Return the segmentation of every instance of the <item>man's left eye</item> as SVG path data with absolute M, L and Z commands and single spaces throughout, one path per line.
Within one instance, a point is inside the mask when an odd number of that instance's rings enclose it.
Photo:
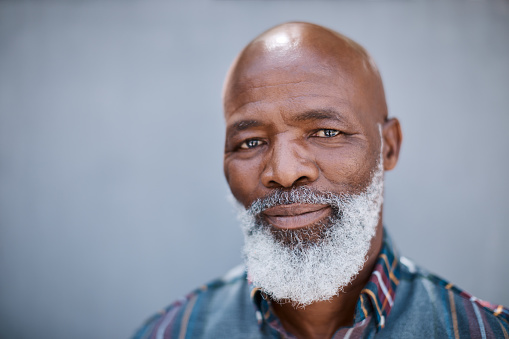
M 330 129 L 321 129 L 314 134 L 314 136 L 328 138 L 336 136 L 340 133 L 338 130 Z
M 262 144 L 261 140 L 255 139 L 249 139 L 241 144 L 240 147 L 242 149 L 251 149 L 259 146 Z

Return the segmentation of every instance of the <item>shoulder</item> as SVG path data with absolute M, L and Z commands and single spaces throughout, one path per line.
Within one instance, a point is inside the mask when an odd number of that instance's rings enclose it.
M 462 336 L 487 338 L 494 337 L 509 338 L 509 310 L 501 305 L 495 305 L 479 299 L 466 292 L 449 282 L 421 268 L 405 257 L 400 257 L 400 264 L 401 273 L 394 306 L 394 320 L 410 323 L 421 331 L 427 332 L 433 337 L 447 336 L 452 337 Z
M 249 298 L 248 286 L 245 272 L 243 266 L 237 266 L 231 270 L 224 276 L 208 283 L 196 289 L 184 297 L 174 302 L 148 319 L 135 334 L 133 339 L 164 338 L 168 338 L 185 337 L 186 333 L 190 331 L 201 330 L 197 327 L 205 327 L 203 320 L 210 314 L 220 314 L 228 311 L 235 312 L 234 308 L 239 307 L 238 295 L 245 295 Z

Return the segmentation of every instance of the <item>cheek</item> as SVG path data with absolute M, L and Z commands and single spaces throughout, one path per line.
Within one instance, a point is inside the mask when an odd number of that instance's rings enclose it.
M 334 191 L 345 191 L 349 193 L 356 193 L 364 189 L 369 183 L 374 164 L 371 156 L 369 152 L 348 152 L 345 150 L 337 150 L 316 155 L 316 161 L 321 170 L 324 182 L 334 185 L 338 188 Z
M 246 207 L 250 205 L 255 199 L 255 194 L 258 187 L 259 179 L 260 175 L 257 164 L 248 161 L 230 160 L 225 160 L 224 165 L 224 174 L 232 193 L 236 199 Z

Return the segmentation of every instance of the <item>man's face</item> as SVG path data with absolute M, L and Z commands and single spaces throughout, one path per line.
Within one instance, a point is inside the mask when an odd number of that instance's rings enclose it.
M 303 52 L 296 63 L 281 54 L 265 57 L 238 70 L 226 92 L 225 107 L 226 132 L 224 166 L 225 175 L 234 196 L 244 207 L 249 207 L 255 200 L 268 195 L 275 189 L 287 189 L 304 185 L 312 189 L 340 194 L 344 193 L 353 194 L 360 192 L 367 187 L 379 156 L 381 144 L 377 116 L 373 111 L 378 108 L 370 97 L 368 82 L 370 78 L 348 67 L 338 67 L 327 60 L 320 60 L 315 54 Z M 294 206 L 270 211 L 262 215 L 273 226 L 283 229 L 300 228 L 313 224 L 331 213 L 329 206 Z
M 241 224 L 245 236 L 244 257 L 250 281 L 275 301 L 288 301 L 303 306 L 319 301 L 329 300 L 347 288 L 360 288 L 368 278 L 382 245 L 381 209 L 383 198 L 383 169 L 392 169 L 396 164 L 402 135 L 396 119 L 388 119 L 382 83 L 375 65 L 363 48 L 347 38 L 319 26 L 302 23 L 289 23 L 271 29 L 251 42 L 237 59 L 227 78 L 224 90 L 224 106 L 226 125 L 224 172 L 232 193 L 240 205 Z
M 386 110 L 381 84 L 366 56 L 347 43 L 332 53 L 327 42 L 316 48 L 316 40 L 312 40 L 311 48 L 299 48 L 300 33 L 295 39 L 289 31 L 284 34 L 272 34 L 265 40 L 256 41 L 243 53 L 230 74 L 225 87 L 224 99 L 226 130 L 224 167 L 225 175 L 234 196 L 244 208 L 240 212 L 245 238 L 244 254 L 248 273 L 252 282 L 273 299 L 303 305 L 332 298 L 349 284 L 362 270 L 369 250 L 375 253 L 381 245 L 380 211 L 382 202 L 383 180 L 382 125 Z M 375 248 L 370 245 L 375 233 L 378 234 Z

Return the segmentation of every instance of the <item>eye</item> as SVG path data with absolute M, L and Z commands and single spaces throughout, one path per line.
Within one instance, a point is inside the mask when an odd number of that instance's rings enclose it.
M 332 129 L 322 129 L 313 134 L 313 136 L 326 138 L 330 138 L 338 135 L 339 133 L 340 135 L 340 131 Z
M 254 148 L 261 145 L 262 143 L 262 141 L 257 139 L 251 139 L 244 141 L 240 146 L 241 149 L 249 149 Z

